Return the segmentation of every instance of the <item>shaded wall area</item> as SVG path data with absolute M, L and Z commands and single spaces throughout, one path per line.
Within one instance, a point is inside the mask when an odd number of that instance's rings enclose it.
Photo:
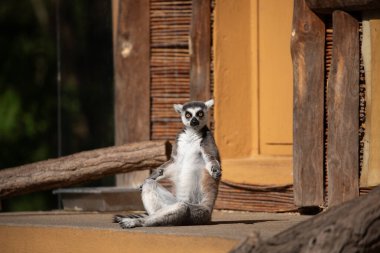
M 0 168 L 5 168 L 96 148 L 114 145 L 113 94 L 113 78 L 111 0 L 80 0 L 76 1 L 52 0 L 21 0 L 17 1 L 3 0 L 0 9 L 0 98 Z M 20 210 L 44 210 L 56 208 L 57 201 L 50 191 L 22 196 L 2 201 L 3 211 Z M 106 179 L 91 184 L 99 185 L 113 184 L 112 179 Z M 57 81 L 57 74 L 60 69 L 61 81 L 59 88 Z

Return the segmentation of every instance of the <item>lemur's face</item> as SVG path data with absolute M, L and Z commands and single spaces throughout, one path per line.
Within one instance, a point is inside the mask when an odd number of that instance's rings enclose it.
M 174 108 L 181 116 L 182 121 L 184 125 L 188 128 L 192 128 L 197 130 L 201 129 L 207 124 L 208 114 L 209 109 L 213 106 L 214 100 L 210 100 L 206 102 L 190 102 L 183 105 L 179 105 L 179 104 L 174 105 Z

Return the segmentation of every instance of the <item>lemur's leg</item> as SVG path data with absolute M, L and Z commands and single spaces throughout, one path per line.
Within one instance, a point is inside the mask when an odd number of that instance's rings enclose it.
M 178 202 L 176 203 L 165 207 L 159 210 L 155 213 L 154 214 L 147 217 L 145 219 L 142 225 L 145 226 L 171 226 L 188 224 L 189 223 L 190 213 L 189 205 L 183 202 Z
M 186 203 L 182 202 L 178 202 L 168 206 L 164 207 L 153 214 L 148 216 L 144 218 L 122 218 L 118 221 L 122 228 L 130 228 L 142 226 L 147 226 L 145 227 L 154 226 L 158 226 L 181 225 L 188 224 L 190 216 L 189 211 L 189 207 Z
M 210 210 L 208 206 L 201 204 L 189 204 L 190 214 L 190 215 L 189 219 L 191 224 L 196 225 L 201 225 L 208 224 L 211 220 L 212 210 Z
M 207 206 L 201 205 L 196 205 L 183 202 L 178 202 L 171 205 L 164 207 L 153 214 L 142 218 L 132 217 L 122 218 L 124 217 L 119 217 L 116 220 L 122 228 L 130 228 L 144 226 L 144 227 L 157 226 L 166 226 L 189 225 L 201 225 L 209 223 L 211 220 L 211 212 Z
M 144 226 L 147 224 L 150 226 L 152 220 L 156 221 L 161 219 L 157 217 L 163 216 L 167 211 L 172 209 L 176 204 L 176 200 L 174 196 L 167 190 L 153 179 L 146 179 L 142 187 L 142 199 L 145 209 L 149 216 L 143 215 L 129 215 L 125 217 L 118 215 L 114 216 L 114 221 L 120 224 L 121 228 L 130 228 Z M 163 218 L 163 220 L 167 220 L 167 218 Z
M 158 226 L 179 225 L 188 224 L 189 218 L 190 218 L 188 205 L 183 202 L 178 202 L 168 206 L 164 207 L 153 214 L 143 218 L 123 217 L 115 217 L 114 220 L 119 223 L 122 228 L 129 228 L 145 226 Z
M 189 225 L 200 225 L 209 223 L 211 220 L 211 212 L 208 207 L 201 205 L 190 204 L 185 202 L 178 202 L 174 204 L 163 208 L 158 211 L 152 215 L 145 218 L 145 221 L 141 224 L 146 227 L 151 226 L 166 226 Z
M 143 184 L 140 188 L 142 192 L 142 198 L 143 204 L 148 214 L 151 215 L 163 208 L 170 205 L 176 203 L 176 198 L 166 189 L 155 181 L 165 178 L 171 178 L 175 173 L 176 169 L 175 164 L 171 158 L 170 160 L 155 170 L 149 178 L 145 180 Z M 113 221 L 119 223 L 122 228 L 130 228 L 140 226 L 142 226 L 146 217 L 133 217 L 136 215 L 131 215 L 124 217 L 120 215 L 115 215 Z
M 175 196 L 165 188 L 155 181 L 156 180 L 151 179 L 147 179 L 142 186 L 142 199 L 145 209 L 149 215 L 153 214 L 164 207 L 174 204 L 176 200 Z

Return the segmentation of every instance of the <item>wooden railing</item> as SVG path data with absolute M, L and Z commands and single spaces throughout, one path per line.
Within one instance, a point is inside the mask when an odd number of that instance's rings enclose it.
M 294 150 L 293 154 L 294 174 L 294 195 L 296 205 L 300 207 L 323 207 L 336 205 L 359 196 L 359 177 L 361 170 L 360 154 L 366 152 L 360 144 L 359 135 L 359 96 L 360 58 L 361 50 L 359 34 L 359 22 L 356 15 L 359 11 L 380 8 L 380 1 L 376 0 L 358 1 L 333 1 L 295 0 L 294 5 L 292 39 L 291 43 L 294 79 Z M 324 19 L 327 15 L 332 21 L 332 42 L 326 43 L 326 29 Z M 332 54 L 326 55 L 326 45 L 332 48 Z

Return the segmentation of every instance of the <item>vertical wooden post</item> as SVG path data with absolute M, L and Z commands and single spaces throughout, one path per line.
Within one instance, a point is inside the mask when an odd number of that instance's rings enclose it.
M 380 158 L 379 154 L 380 146 L 380 77 L 380 49 L 378 45 L 380 45 L 380 11 L 375 9 L 375 10 L 366 11 L 362 13 L 363 17 L 363 30 L 362 53 L 365 71 L 366 87 L 366 120 L 365 124 L 364 149 L 363 167 L 360 176 L 360 187 L 376 186 L 376 185 L 380 184 Z
M 291 52 L 293 63 L 294 87 L 293 129 L 294 139 L 293 155 L 294 177 L 294 192 L 295 204 L 300 207 L 313 207 L 323 205 L 323 159 L 324 107 L 324 60 L 325 26 L 322 20 L 314 13 L 309 9 L 304 0 L 294 0 L 293 27 L 291 41 Z
M 190 96 L 191 100 L 205 100 L 210 99 L 210 72 L 211 50 L 211 27 L 210 23 L 211 7 L 211 0 L 193 0 L 192 3 L 193 10 L 192 11 L 190 44 L 190 56 L 191 54 L 190 63 Z
M 332 63 L 328 86 L 328 143 L 327 166 L 329 182 L 328 187 L 328 205 L 330 206 L 342 203 L 344 201 L 349 200 L 359 195 L 358 181 L 359 171 L 359 140 L 358 136 L 359 124 L 359 38 L 359 28 L 357 20 L 344 11 L 333 11 L 333 44 Z
M 150 140 L 150 48 L 149 17 L 149 0 L 120 0 L 113 3 L 119 2 L 118 9 L 115 5 L 113 10 L 118 12 L 112 14 L 118 16 L 113 18 L 117 24 L 113 26 L 116 31 L 114 45 L 115 89 L 115 144 L 119 145 L 132 142 Z M 147 177 L 149 172 L 134 172 L 117 176 L 117 185 L 125 185 L 131 187 L 139 186 L 143 180 Z

